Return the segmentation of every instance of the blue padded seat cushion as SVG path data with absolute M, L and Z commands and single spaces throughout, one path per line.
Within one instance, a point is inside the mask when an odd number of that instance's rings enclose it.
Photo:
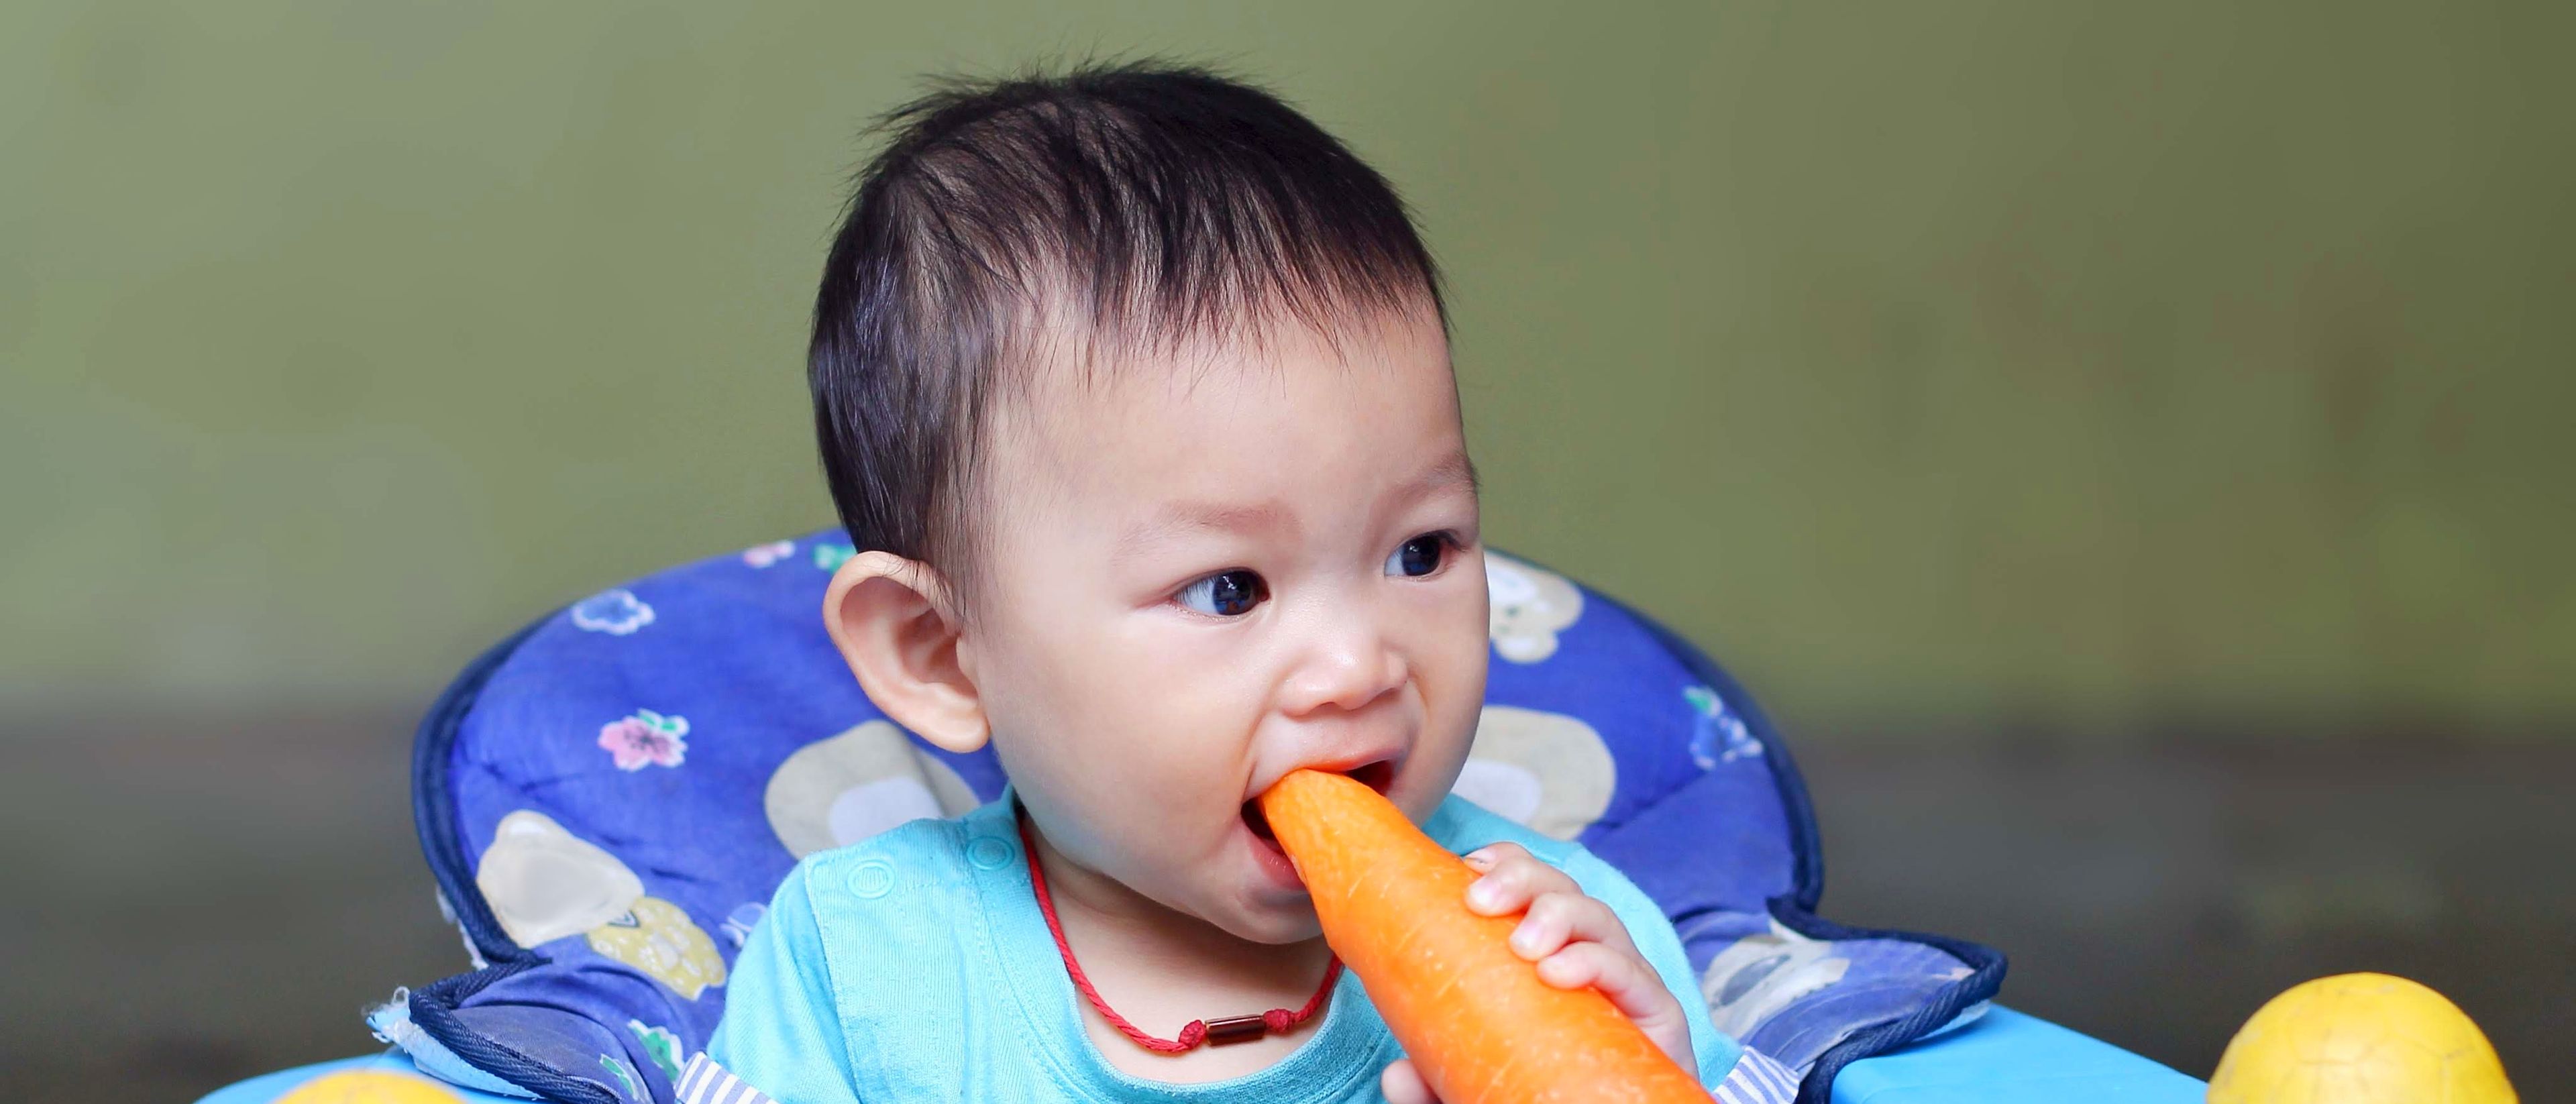
M 444 903 L 463 932 L 477 968 L 412 990 L 397 1011 L 424 1070 L 458 1062 L 538 1097 L 584 1104 L 671 1100 L 675 1071 L 709 1038 L 722 1011 L 725 972 L 779 881 L 802 855 L 862 838 L 914 816 L 955 814 L 998 795 L 1004 779 L 990 751 L 952 756 L 903 733 L 867 700 L 827 639 L 818 614 L 823 586 L 852 548 L 835 529 L 680 566 L 592 596 L 547 616 L 489 650 L 457 678 L 424 719 L 414 752 L 415 820 Z M 1786 748 L 1748 694 L 1698 649 L 1643 615 L 1537 564 L 1489 552 L 1492 653 L 1486 706 L 1459 792 L 1545 833 L 1578 840 L 1631 877 L 1675 922 L 1723 1031 L 1804 1073 L 1801 1101 L 1823 1102 L 1838 1069 L 1974 1016 L 1999 987 L 2006 961 L 1993 949 L 1937 936 L 1847 928 L 1816 917 L 1823 865 L 1808 795 Z

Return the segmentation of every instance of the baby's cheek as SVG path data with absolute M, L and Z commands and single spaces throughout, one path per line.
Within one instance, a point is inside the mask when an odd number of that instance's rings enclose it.
M 1205 848 L 1208 833 L 1228 829 L 1239 815 L 1244 779 L 1244 720 L 1216 711 L 1215 696 L 1191 687 L 1134 685 L 1090 703 L 1079 736 L 1053 749 L 1055 768 L 1074 791 L 1086 795 L 1087 814 L 1102 826 L 1104 835 L 1120 838 L 1147 857 L 1170 856 L 1173 862 L 1194 861 Z
M 1472 734 L 1485 697 L 1489 671 L 1490 646 L 1481 621 L 1466 625 L 1463 631 L 1444 635 L 1436 651 L 1437 659 L 1423 677 L 1426 705 L 1439 732 L 1463 745 Z

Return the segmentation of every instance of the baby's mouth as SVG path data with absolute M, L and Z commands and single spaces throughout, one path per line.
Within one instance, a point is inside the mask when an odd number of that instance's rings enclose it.
M 1378 760 L 1342 772 L 1383 795 L 1391 784 L 1394 767 L 1392 760 Z M 1255 838 L 1276 847 L 1276 838 L 1257 799 L 1242 803 L 1242 818 Z
M 1242 808 L 1242 816 L 1254 837 L 1262 842 L 1275 845 L 1276 838 L 1257 800 L 1245 802 Z

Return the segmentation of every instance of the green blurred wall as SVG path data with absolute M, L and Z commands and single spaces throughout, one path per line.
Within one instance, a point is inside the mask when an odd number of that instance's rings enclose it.
M 1566 566 L 1707 640 L 1796 724 L 1836 732 L 2022 729 L 2106 736 L 2184 722 L 2242 735 L 2412 726 L 2471 736 L 2576 731 L 2575 285 L 2569 5 L 1947 2 L 1942 4 L 1120 3 L 699 5 L 22 0 L 0 7 L 0 708 L 104 700 L 414 699 L 523 618 L 621 577 L 826 522 L 800 383 L 803 320 L 862 118 L 901 97 L 918 71 L 1093 51 L 1163 51 L 1229 62 L 1284 89 L 1404 186 L 1455 281 L 1458 359 L 1496 543 Z

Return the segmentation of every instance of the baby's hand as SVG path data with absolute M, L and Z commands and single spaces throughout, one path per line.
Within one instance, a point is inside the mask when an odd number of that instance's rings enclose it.
M 1499 916 L 1527 912 L 1508 940 L 1513 952 L 1534 963 L 1541 981 L 1563 990 L 1594 986 L 1681 1067 L 1697 1073 L 1684 1009 L 1636 948 L 1628 932 L 1609 906 L 1584 894 L 1574 879 L 1513 843 L 1498 843 L 1465 855 L 1464 860 L 1483 875 L 1467 889 L 1467 908 L 1480 915 Z M 1390 1104 L 1434 1104 L 1436 1098 L 1408 1059 L 1395 1062 L 1384 1071 L 1380 1086 Z

